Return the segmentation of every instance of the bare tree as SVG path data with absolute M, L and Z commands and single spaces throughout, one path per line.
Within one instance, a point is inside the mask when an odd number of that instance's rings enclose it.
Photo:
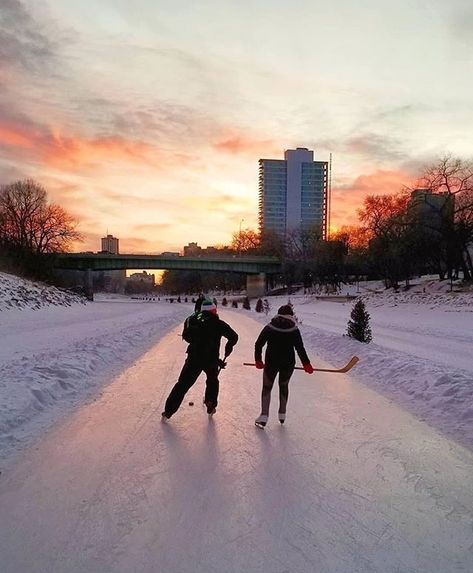
M 363 208 L 358 210 L 359 218 L 363 225 L 366 234 L 369 238 L 369 254 L 374 264 L 383 275 L 386 286 L 396 286 L 401 278 L 408 280 L 412 259 L 406 256 L 407 243 L 406 239 L 408 232 L 407 208 L 409 195 L 406 189 L 395 194 L 380 196 L 369 196 L 364 201 Z
M 31 179 L 26 179 L 4 186 L 0 188 L 0 242 L 2 246 L 15 251 L 26 253 L 39 254 L 68 251 L 73 241 L 79 241 L 83 238 L 76 228 L 77 222 L 60 205 L 48 204 L 46 190 L 39 184 Z
M 247 253 L 256 252 L 260 246 L 260 235 L 255 231 L 251 229 L 247 228 L 238 232 L 234 232 L 232 236 L 231 248 L 236 251 L 240 253 Z
M 439 206 L 439 216 L 441 223 L 435 229 L 440 233 L 445 244 L 447 271 L 450 277 L 455 267 L 461 266 L 465 279 L 471 279 L 473 275 L 473 268 L 469 248 L 473 242 L 473 161 L 467 161 L 449 156 L 445 156 L 435 164 L 427 167 L 419 182 L 421 186 L 429 189 L 436 194 L 442 193 L 448 199 Z

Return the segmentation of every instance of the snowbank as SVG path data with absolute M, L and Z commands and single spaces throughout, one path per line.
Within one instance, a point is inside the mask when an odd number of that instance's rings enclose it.
M 40 283 L 35 283 L 15 276 L 0 272 L 0 311 L 11 309 L 31 309 L 36 310 L 53 305 L 58 306 L 71 306 L 75 304 L 86 304 L 86 299 L 73 293 Z

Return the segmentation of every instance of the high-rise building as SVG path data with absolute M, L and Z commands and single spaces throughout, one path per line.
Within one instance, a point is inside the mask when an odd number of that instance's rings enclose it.
M 439 234 L 444 226 L 453 223 L 455 196 L 447 193 L 433 193 L 432 189 L 428 188 L 419 188 L 412 191 L 408 207 L 410 213 L 418 227 L 423 229 L 424 233 Z
M 104 253 L 115 254 L 119 254 L 119 239 L 114 237 L 108 233 L 107 236 L 101 239 L 101 247 L 102 245 L 101 251 Z
M 264 159 L 259 159 L 259 224 L 260 232 L 272 231 L 282 236 L 291 230 L 319 228 L 325 239 L 327 234 L 328 161 L 314 161 L 314 152 L 305 148 L 298 148 L 294 150 L 285 150 L 284 160 Z

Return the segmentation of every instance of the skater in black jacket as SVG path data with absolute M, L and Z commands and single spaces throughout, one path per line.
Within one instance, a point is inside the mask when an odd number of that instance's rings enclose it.
M 163 419 L 169 419 L 179 408 L 187 392 L 193 385 L 203 371 L 206 375 L 206 388 L 204 400 L 209 415 L 215 413 L 218 402 L 219 385 L 218 374 L 220 370 L 226 366 L 225 360 L 231 353 L 238 340 L 238 335 L 229 325 L 218 317 L 216 307 L 212 301 L 204 299 L 201 305 L 201 310 L 187 318 L 184 324 L 182 336 L 189 345 L 187 349 L 187 357 L 177 382 L 171 391 L 166 401 L 164 410 L 162 414 Z M 219 358 L 221 338 L 227 338 L 223 361 Z
M 297 326 L 292 307 L 288 304 L 280 307 L 277 314 L 268 325 L 264 327 L 255 343 L 255 360 L 256 368 L 263 369 L 263 383 L 261 399 L 261 415 L 254 421 L 257 426 L 264 427 L 268 420 L 271 395 L 271 391 L 276 377 L 279 373 L 279 404 L 278 419 L 282 425 L 286 418 L 286 409 L 288 397 L 288 386 L 295 367 L 295 349 L 303 365 L 305 371 L 311 375 L 314 371 L 304 347 L 300 331 Z M 266 343 L 265 361 L 262 360 L 262 349 Z

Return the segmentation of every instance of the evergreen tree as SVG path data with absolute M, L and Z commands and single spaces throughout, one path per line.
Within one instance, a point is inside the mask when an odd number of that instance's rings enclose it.
M 250 301 L 248 297 L 245 297 L 245 298 L 242 305 L 245 310 L 251 310 Z
M 351 312 L 351 318 L 348 323 L 347 328 L 347 332 L 348 336 L 362 342 L 369 343 L 372 339 L 371 329 L 369 325 L 370 316 L 366 309 L 362 300 L 360 299 L 355 304 Z
M 263 312 L 263 301 L 260 299 L 258 299 L 258 300 L 255 307 L 255 311 L 259 313 Z

